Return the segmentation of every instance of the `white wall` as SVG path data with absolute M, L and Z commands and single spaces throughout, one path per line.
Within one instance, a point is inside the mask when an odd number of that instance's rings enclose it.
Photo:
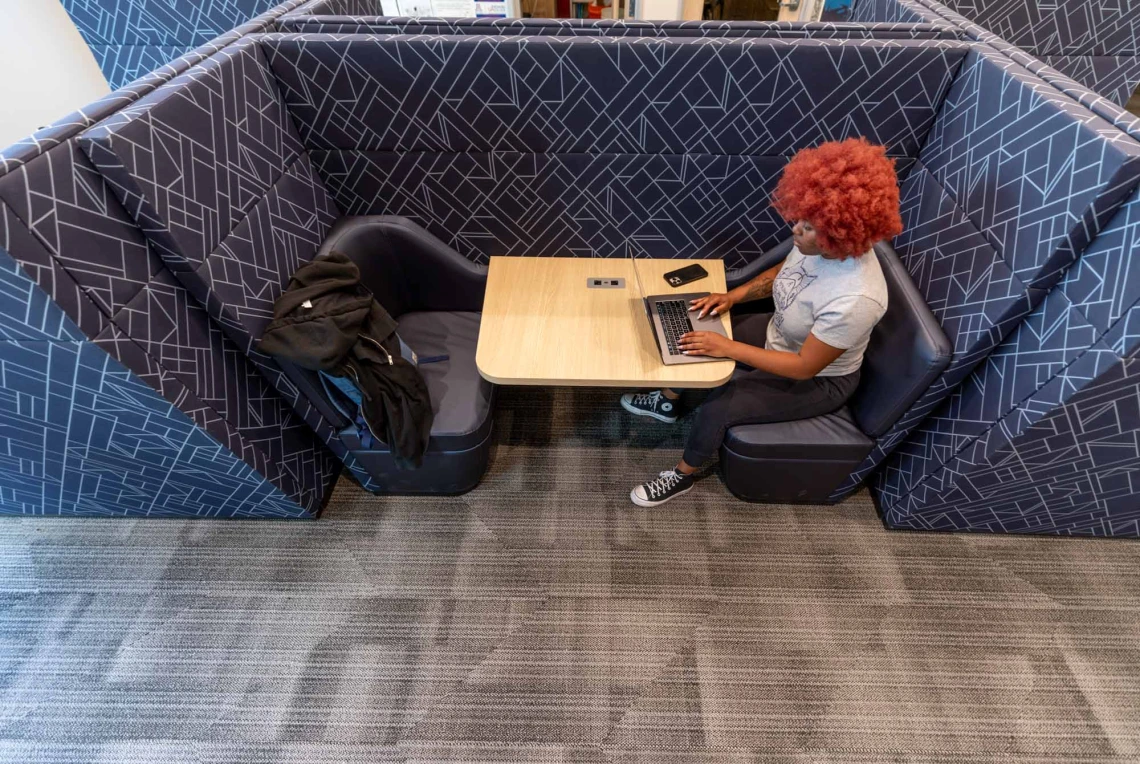
M 106 94 L 111 90 L 89 49 L 58 0 L 0 0 L 0 148 L 7 146 Z

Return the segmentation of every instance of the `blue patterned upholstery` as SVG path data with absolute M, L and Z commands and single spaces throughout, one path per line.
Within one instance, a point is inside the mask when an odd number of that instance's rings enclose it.
M 859 133 L 886 144 L 894 156 L 915 156 L 966 49 L 956 42 L 808 41 L 699 39 L 354 37 L 267 35 L 260 38 L 306 147 L 341 208 L 348 214 L 400 214 L 411 218 L 476 262 L 497 254 L 615 254 L 634 236 L 655 256 L 717 256 L 738 267 L 786 236 L 786 228 L 766 199 L 788 157 L 802 146 Z M 498 86 L 504 71 L 517 71 L 513 94 L 507 96 Z M 314 79 L 335 70 L 332 81 Z
M 955 454 L 952 459 L 897 503 L 883 511 L 890 526 L 928 529 L 1087 535 L 1140 536 L 1140 511 L 1135 499 L 1140 489 L 1136 476 L 1140 473 L 1140 394 L 1140 362 L 1135 353 L 1122 359 L 1100 342 L 1082 352 L 1028 399 Z
M 1140 178 L 1140 146 L 1078 105 L 1055 95 L 1055 90 L 1000 55 L 980 48 L 971 52 L 922 151 L 920 159 L 1000 253 L 1013 271 L 1030 286 L 1045 288 L 1053 285 Z
M 171 276 L 75 142 L 76 134 L 239 38 L 237 30 L 214 41 L 0 153 L 0 310 L 10 373 L 35 381 L 26 398 L 5 398 L 0 407 L 0 431 L 28 430 L 31 411 L 49 373 L 52 400 L 91 400 L 93 405 L 76 410 L 76 417 L 94 415 L 109 438 L 105 443 L 85 442 L 82 429 L 67 434 L 66 406 L 55 406 L 46 431 L 63 433 L 55 446 L 76 439 L 56 474 L 45 479 L 44 463 L 53 456 L 21 446 L 20 461 L 6 461 L 0 469 L 0 484 L 26 486 L 24 493 L 0 499 L 0 512 L 173 516 L 312 516 L 319 510 L 340 465 L 201 307 Z M 115 454 L 131 453 L 144 448 L 137 474 Z M 244 27 L 247 32 L 262 28 L 271 18 L 298 3 L 294 1 Z M 54 358 L 48 373 L 34 367 L 32 360 Z M 119 409 L 129 405 L 131 416 L 116 420 Z M 104 369 L 102 387 L 97 384 L 94 368 Z M 0 436 L 0 453 L 14 446 Z M 170 473 L 168 483 L 159 478 L 161 468 Z M 147 506 L 129 497 L 147 495 Z M 30 367 L 17 371 L 16 358 Z M 73 498 L 59 500 L 60 490 Z
M 1140 82 L 1140 53 L 1136 39 L 1140 14 L 1129 13 L 1127 4 L 1098 2 L 1068 2 L 1041 4 L 1027 0 L 1003 0 L 999 2 L 953 1 L 946 5 L 933 0 L 859 0 L 853 18 L 865 22 L 889 21 L 911 16 L 915 5 L 925 8 L 918 15 L 934 24 L 941 20 L 952 24 L 970 38 L 991 45 L 1099 113 L 1094 103 L 1098 94 L 1118 109 L 1126 104 Z M 1090 98 L 1080 91 L 1089 91 Z
M 1123 106 L 1127 104 L 1140 83 L 1140 56 L 1048 56 L 1040 56 L 1044 63 L 1066 76 L 1105 96 L 1110 102 Z
M 1130 275 L 1130 256 L 1140 238 L 1140 194 L 1133 193 L 1048 297 L 887 463 L 875 485 L 888 522 L 903 527 L 1136 535 L 1135 516 L 1120 512 L 1136 494 L 1127 472 L 1135 468 L 1140 440 L 1140 396 L 1135 357 L 1140 345 L 1140 282 Z M 991 482 L 1009 476 L 1004 488 Z
M 273 0 L 62 0 L 64 6 L 91 49 L 112 89 L 117 89 L 252 18 L 267 11 L 278 3 Z
M 255 346 L 272 314 L 272 305 L 294 271 L 314 255 L 339 213 L 315 174 L 293 128 L 259 47 L 245 40 L 227 48 L 156 91 L 84 133 L 79 140 L 174 276 L 163 285 L 181 284 L 206 311 L 328 447 L 349 466 L 366 487 L 376 488 L 367 474 L 359 470 L 333 428 L 269 357 L 257 351 Z
M 1040 2 L 1036 0 L 946 0 L 945 5 L 1011 43 L 1035 55 L 1140 55 L 1140 17 L 1130 5 L 1116 0 L 1096 0 Z
M 982 359 L 986 358 L 1043 299 L 1140 179 L 1140 146 L 1099 120 L 999 54 L 979 48 L 971 51 L 921 154 L 921 168 L 912 171 L 903 193 L 907 230 L 894 245 L 955 346 L 954 358 L 944 375 L 884 437 L 834 498 L 852 490 L 898 448 L 875 484 L 881 506 L 888 508 L 926 475 L 950 449 L 925 433 L 940 416 L 957 426 L 961 417 L 989 423 L 1005 411 L 1000 404 L 1015 392 L 1001 393 L 993 382 L 984 388 L 986 403 L 954 404 L 965 393 L 959 389 L 950 403 L 943 403 Z M 972 282 L 973 291 L 953 324 L 945 323 L 944 296 L 948 287 L 961 291 L 965 274 L 986 274 Z M 947 226 L 915 226 L 933 215 L 945 219 Z M 956 413 L 936 414 L 911 435 L 911 431 L 936 409 L 946 413 L 951 405 Z M 934 273 L 955 275 L 948 280 L 933 280 Z M 1027 395 L 1023 374 L 1016 389 Z M 977 436 L 977 425 L 965 437 Z

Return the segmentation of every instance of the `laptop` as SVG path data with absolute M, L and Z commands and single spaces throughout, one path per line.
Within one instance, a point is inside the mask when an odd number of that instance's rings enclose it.
M 680 337 L 689 331 L 708 331 L 727 336 L 721 323 L 721 315 L 698 318 L 698 313 L 689 311 L 690 301 L 707 296 L 707 292 L 647 296 L 642 284 L 631 244 L 627 244 L 628 250 L 640 296 L 663 362 L 667 365 L 708 362 L 724 360 L 718 357 L 683 355 L 677 344 Z

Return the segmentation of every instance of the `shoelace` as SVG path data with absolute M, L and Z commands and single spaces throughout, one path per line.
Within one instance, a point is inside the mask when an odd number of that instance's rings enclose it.
M 634 405 L 640 405 L 647 404 L 655 409 L 658 402 L 662 396 L 662 394 L 659 390 L 648 393 L 641 393 L 635 396 L 634 401 Z
M 674 470 L 667 470 L 661 472 L 657 478 L 645 484 L 648 498 L 653 499 L 666 493 L 681 480 L 681 476 Z

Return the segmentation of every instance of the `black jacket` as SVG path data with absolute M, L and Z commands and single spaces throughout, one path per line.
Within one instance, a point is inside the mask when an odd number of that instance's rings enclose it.
M 350 379 L 362 395 L 361 413 L 373 436 L 385 441 L 400 467 L 419 467 L 428 444 L 433 415 L 426 383 L 416 366 L 401 357 L 395 321 L 361 284 L 358 267 L 345 255 L 334 251 L 297 269 L 284 293 L 275 301 L 273 318 L 258 345 L 263 352 L 285 359 L 305 369 L 322 371 Z

